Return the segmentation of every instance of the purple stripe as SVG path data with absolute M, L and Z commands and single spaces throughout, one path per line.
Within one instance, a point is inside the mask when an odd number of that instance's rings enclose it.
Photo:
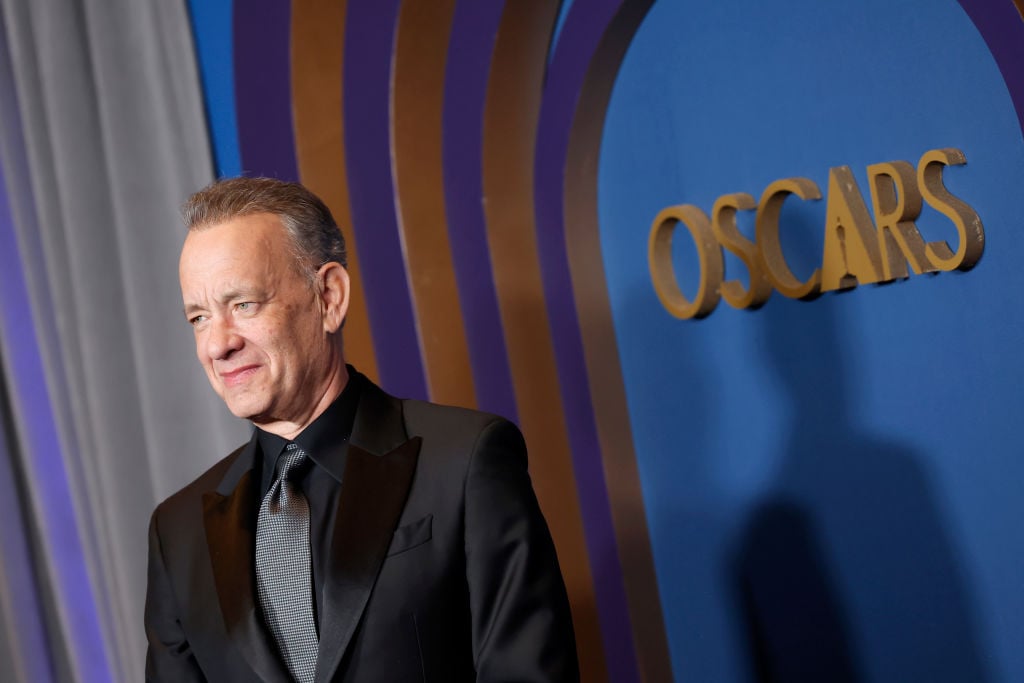
M 290 2 L 286 0 L 252 0 L 235 4 L 233 17 L 235 82 L 238 135 L 242 171 L 244 175 L 266 176 L 292 181 L 299 180 L 296 158 L 291 110 L 292 104 L 290 77 Z
M 1023 133 L 1024 131 L 1024 21 L 1012 0 L 960 0 L 961 5 L 984 39 L 1000 70 L 1012 99 Z
M 64 642 L 67 657 L 77 680 L 88 683 L 114 680 L 104 645 L 98 606 L 89 578 L 86 559 L 73 503 L 52 401 L 49 394 L 40 349 L 46 348 L 37 334 L 53 321 L 34 322 L 24 267 L 43 269 L 45 265 L 30 257 L 42 254 L 34 213 L 20 218 L 30 222 L 23 233 L 33 248 L 23 254 L 16 235 L 10 199 L 17 196 L 23 206 L 33 207 L 27 156 L 23 141 L 23 131 L 6 41 L 7 29 L 0 15 L 0 120 L 4 120 L 3 139 L 10 178 L 0 165 L 0 342 L 12 411 L 21 427 L 15 451 L 20 451 L 24 475 L 36 503 L 32 510 L 43 553 L 32 577 L 28 558 L 17 559 L 17 544 L 3 543 L 3 567 L 27 572 L 10 578 L 25 589 L 15 597 L 19 616 L 17 642 L 25 649 L 21 652 L 31 680 L 53 680 L 53 666 L 57 660 L 46 641 L 37 579 L 44 576 L 64 625 L 74 637 Z M 6 509 L 0 521 L 6 526 L 18 522 Z M 44 291 L 41 298 L 49 300 L 49 291 Z
M 22 518 L 13 469 L 14 455 L 6 446 L 14 443 L 14 435 L 4 434 L 4 415 L 0 414 L 0 574 L 6 579 L 0 586 L 5 601 L 10 600 L 9 612 L 18 615 L 17 634 L 10 634 L 10 644 L 19 646 L 18 660 L 22 661 L 31 680 L 52 681 L 54 677 L 50 664 L 51 656 L 41 618 L 42 611 L 35 579 L 32 573 L 32 561 L 25 532 L 29 527 Z M 20 267 L 16 256 L 18 251 L 5 188 L 2 168 L 0 168 L 0 342 L 0 352 L 16 343 L 24 334 L 12 332 L 23 327 L 25 318 L 31 316 L 23 296 Z M 9 365 L 16 370 L 27 350 L 22 348 L 10 348 Z M 6 379 L 0 371 L 0 383 Z M 0 412 L 4 409 L 0 397 Z
M 588 68 L 603 35 L 621 5 L 621 0 L 576 0 L 570 9 L 550 63 L 541 108 L 535 160 L 535 193 L 538 249 L 574 465 L 589 554 L 591 558 L 601 626 L 610 680 L 625 683 L 640 680 L 624 583 L 604 476 L 603 463 L 594 415 L 566 248 L 562 208 L 564 174 L 573 114 Z
M 456 4 L 448 50 L 445 80 L 443 121 L 443 157 L 445 196 L 449 235 L 456 281 L 465 323 L 470 362 L 480 408 L 519 421 L 491 263 L 483 205 L 482 164 L 483 117 L 491 58 L 504 3 L 497 1 L 462 0 Z
M 26 286 L 20 250 L 15 234 L 3 172 L 0 168 L 0 337 L 5 358 L 6 384 L 13 389 L 13 409 L 23 427 L 19 434 L 27 480 L 37 500 L 35 521 L 39 527 L 59 612 L 66 618 L 66 626 L 75 638 L 66 642 L 77 674 L 85 682 L 113 680 L 102 641 L 102 632 L 82 546 L 48 390 Z M 17 596 L 22 609 L 18 642 L 29 649 L 23 654 L 31 668 L 44 676 L 50 673 L 42 662 L 49 659 L 39 618 L 42 613 L 35 594 L 38 590 L 31 578 L 22 573 L 24 592 Z M 3 549 L 5 568 L 13 548 L 5 542 Z M 4 100 L 11 103 L 9 90 Z M 13 522 L 5 516 L 4 524 Z
M 389 392 L 402 396 L 427 399 L 428 391 L 396 214 L 390 149 L 390 82 L 392 53 L 399 2 L 395 0 L 350 0 L 347 11 L 343 74 L 345 142 L 353 229 L 356 233 L 362 277 L 381 383 Z

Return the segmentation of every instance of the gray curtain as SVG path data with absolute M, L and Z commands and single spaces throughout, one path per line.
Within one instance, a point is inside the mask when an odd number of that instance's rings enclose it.
M 246 425 L 232 418 L 210 389 L 194 357 L 190 330 L 182 317 L 176 262 L 184 233 L 176 211 L 188 193 L 212 180 L 212 163 L 185 0 L 0 0 L 3 34 L 0 72 L 6 72 L 6 86 L 0 85 L 0 156 L 30 318 L 1 320 L 6 437 L 0 440 L 0 479 L 11 483 L 2 506 L 16 500 L 22 555 L 5 554 L 0 569 L 0 656 L 11 655 L 14 680 L 113 680 L 141 681 L 145 646 L 142 619 L 145 584 L 147 522 L 152 507 L 246 438 Z M 47 424 L 37 402 L 30 402 L 16 343 L 34 337 L 54 438 L 40 438 Z M 26 570 L 31 574 L 39 615 L 18 614 Z M 66 482 L 69 499 L 62 501 L 56 483 Z M 4 297 L 17 297 L 16 288 L 9 286 Z M 65 505 L 71 517 L 54 514 Z M 17 532 L 6 522 L 7 538 Z

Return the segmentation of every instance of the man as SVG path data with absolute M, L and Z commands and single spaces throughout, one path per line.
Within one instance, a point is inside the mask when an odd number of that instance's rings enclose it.
M 184 209 L 189 231 L 180 257 L 180 278 L 186 316 L 194 330 L 197 354 L 212 386 L 234 414 L 256 425 L 252 439 L 156 508 L 150 524 L 149 578 L 145 619 L 149 645 L 146 674 L 151 681 L 444 681 L 576 681 L 579 677 L 570 612 L 553 545 L 530 484 L 523 439 L 513 424 L 491 415 L 389 396 L 344 362 L 341 332 L 350 297 L 343 239 L 324 203 L 300 185 L 262 178 L 239 178 L 215 183 L 192 196 Z

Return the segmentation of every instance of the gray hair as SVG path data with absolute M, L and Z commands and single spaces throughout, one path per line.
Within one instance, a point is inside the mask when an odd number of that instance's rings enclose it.
M 323 201 L 301 184 L 264 177 L 238 177 L 216 181 L 191 195 L 182 208 L 184 222 L 190 231 L 206 229 L 238 217 L 266 212 L 278 216 L 289 237 L 299 270 L 313 282 L 320 266 L 333 261 L 347 267 L 347 256 L 344 238 L 330 211 Z

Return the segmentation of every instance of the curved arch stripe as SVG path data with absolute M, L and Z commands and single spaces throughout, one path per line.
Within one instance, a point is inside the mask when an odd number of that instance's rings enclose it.
M 295 0 L 292 4 L 291 69 L 296 153 L 300 179 L 329 206 L 346 239 L 351 286 L 350 305 L 344 331 L 345 357 L 371 378 L 378 378 L 377 363 L 371 334 L 356 237 L 351 227 L 352 223 L 345 156 L 342 108 L 342 71 L 346 1 Z
M 443 181 L 441 132 L 445 60 L 455 0 L 436 0 L 428 3 L 404 2 L 398 20 L 392 77 L 391 132 L 397 209 L 415 306 L 431 400 L 474 407 L 476 400 L 461 308 L 451 302 L 459 302 L 448 236 Z
M 588 73 L 605 75 L 610 90 L 618 62 L 650 4 L 650 0 L 627 2 L 604 0 L 587 3 L 575 2 L 569 11 L 553 56 L 544 95 L 535 169 L 538 232 L 545 287 L 552 313 L 552 325 L 581 491 L 607 493 L 611 507 L 600 508 L 595 500 L 585 514 L 601 547 L 617 548 L 617 558 L 605 554 L 606 572 L 621 572 L 622 584 L 609 580 L 599 587 L 610 608 L 628 609 L 632 632 L 621 633 L 615 680 L 671 681 L 671 668 L 623 386 L 601 263 L 596 220 L 596 174 L 590 184 L 573 181 L 582 164 L 590 164 L 595 174 L 604 110 L 590 111 L 595 102 L 592 89 L 584 86 Z M 570 131 L 576 111 L 598 125 L 591 135 L 576 137 L 573 156 L 569 156 Z M 563 200 L 567 211 L 578 201 L 590 205 L 584 213 L 563 214 Z M 598 452 L 604 469 L 591 459 Z M 594 395 L 590 387 L 601 387 Z
M 996 2 L 992 0 L 958 0 L 985 41 L 998 66 L 1007 86 L 1024 134 L 1024 5 L 1021 0 Z
M 608 615 L 599 616 L 568 438 L 537 255 L 532 186 L 534 146 L 548 47 L 557 15 L 556 4 L 506 2 L 492 55 L 484 113 L 482 162 L 484 207 L 491 260 L 521 425 L 531 448 L 531 469 L 535 475 L 535 487 L 559 549 L 564 577 L 573 601 L 574 619 L 583 680 L 596 681 L 607 680 L 599 621 L 610 625 Z
M 235 5 L 233 18 L 235 78 L 238 135 L 243 173 L 277 178 L 292 181 L 298 180 L 291 112 L 291 90 L 289 72 L 290 3 L 277 0 L 252 0 Z
M 483 190 L 480 178 L 482 119 L 488 67 L 494 38 L 501 15 L 501 3 L 463 0 L 456 4 L 447 56 L 442 127 L 445 198 L 448 214 L 448 228 L 457 285 L 464 318 L 471 364 L 479 408 L 518 421 L 503 329 L 498 310 L 481 199 Z
M 642 678 L 647 681 L 670 680 L 672 670 L 633 440 L 625 391 L 598 234 L 597 179 L 599 153 L 608 101 L 624 54 L 654 0 L 628 0 L 620 8 L 596 50 L 585 79 L 576 108 L 566 158 L 564 198 L 564 230 L 577 309 L 579 313 L 584 356 L 591 385 L 602 387 L 592 398 L 623 573 Z
M 360 245 L 360 255 L 371 327 L 376 350 L 381 384 L 390 392 L 401 396 L 427 398 L 428 394 L 405 267 L 393 196 L 389 125 L 391 58 L 398 7 L 398 0 L 352 0 L 348 3 L 343 70 L 343 102 L 346 166 L 354 171 L 348 175 L 353 228 Z

